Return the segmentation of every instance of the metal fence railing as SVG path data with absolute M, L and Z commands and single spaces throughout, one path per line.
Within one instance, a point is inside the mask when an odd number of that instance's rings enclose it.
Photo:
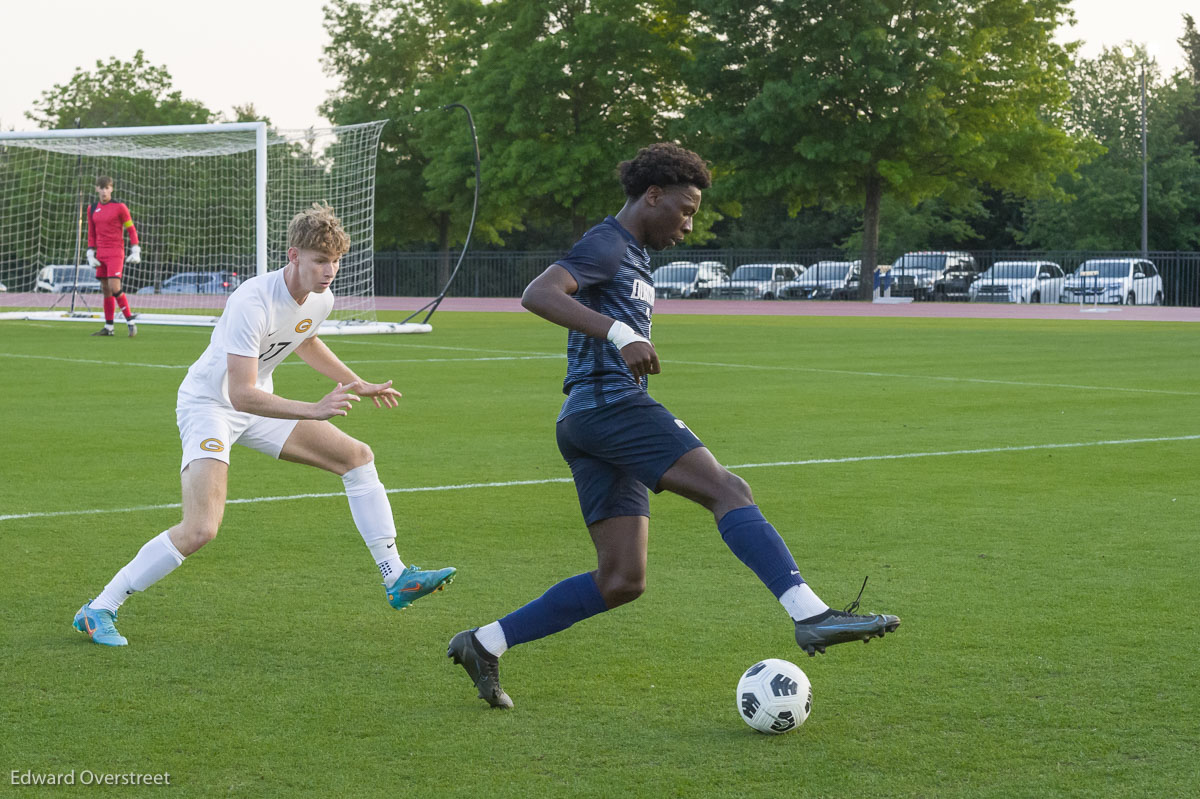
M 858 279 L 853 267 L 860 253 L 833 249 L 781 250 L 676 249 L 651 253 L 652 268 L 673 267 L 658 273 L 655 282 L 660 297 L 714 297 L 755 299 L 853 299 Z M 890 273 L 894 295 L 909 293 L 917 300 L 1044 302 L 1079 300 L 1071 287 L 1080 281 L 1072 275 L 1087 260 L 1142 259 L 1139 252 L 1055 251 L 985 251 L 955 251 L 955 264 L 945 271 L 935 257 L 927 264 L 913 254 L 882 253 L 878 263 L 897 266 Z M 470 251 L 447 295 L 453 297 L 519 297 L 528 283 L 565 251 Z M 375 291 L 378 296 L 436 296 L 445 284 L 454 261 L 452 255 L 433 252 L 379 252 L 375 254 Z M 1158 276 L 1137 284 L 1137 302 L 1161 301 L 1164 305 L 1200 307 L 1200 253 L 1152 251 L 1145 256 Z M 1017 290 L 1009 279 L 1015 268 L 988 271 L 997 262 L 1049 262 L 1062 269 L 1063 281 L 1044 280 L 1040 291 Z M 1086 293 L 1086 301 L 1129 297 L 1126 289 L 1104 292 L 1105 276 L 1093 276 L 1089 279 L 1099 294 Z M 1161 284 L 1152 299 L 1142 298 L 1143 287 Z M 980 283 L 974 292 L 968 290 L 972 283 Z M 845 268 L 839 276 L 837 262 Z

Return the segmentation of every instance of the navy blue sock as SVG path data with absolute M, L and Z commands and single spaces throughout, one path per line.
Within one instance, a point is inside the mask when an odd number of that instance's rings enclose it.
M 590 573 L 583 573 L 564 580 L 552 586 L 540 597 L 498 620 L 509 646 L 535 640 L 560 631 L 578 622 L 607 610 L 607 606 Z
M 750 505 L 727 512 L 718 523 L 718 528 L 726 544 L 739 559 L 749 567 L 777 598 L 794 586 L 802 585 L 804 581 L 786 544 L 773 526 L 765 519 L 757 505 Z

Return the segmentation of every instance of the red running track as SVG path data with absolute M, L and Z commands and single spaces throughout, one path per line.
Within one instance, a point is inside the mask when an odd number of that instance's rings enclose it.
M 813 301 L 658 300 L 655 305 L 655 313 L 674 314 L 733 315 L 839 316 L 923 318 L 1096 319 L 1140 321 L 1200 322 L 1200 307 L 1100 306 L 1099 312 L 1085 311 L 1075 304 L 1039 305 L 999 303 L 880 303 Z M 446 298 L 438 308 L 442 311 L 523 312 L 518 298 Z M 47 307 L 60 298 L 55 294 L 0 294 L 0 312 L 7 307 Z M 407 297 L 378 297 L 375 306 L 382 311 L 414 311 L 430 302 L 431 298 Z M 179 305 L 181 295 L 132 295 L 131 302 L 134 312 Z M 186 295 L 186 301 L 190 307 L 203 308 L 223 307 L 225 297 Z M 89 295 L 86 303 L 77 301 L 77 307 L 99 310 L 101 295 Z M 69 307 L 69 300 L 57 304 L 60 310 Z
M 1138 321 L 1200 322 L 1200 308 L 1183 307 L 1125 306 L 1099 306 L 1099 312 L 1084 311 L 1076 304 L 1040 305 L 1000 303 L 882 303 L 810 301 L 660 300 L 655 303 L 655 313 L 671 314 L 825 316 L 936 318 L 1070 319 L 1100 319 Z M 439 311 L 521 312 L 520 300 L 513 298 L 446 298 L 439 307 Z M 414 311 L 431 301 L 427 298 L 381 297 L 376 300 L 378 310 Z

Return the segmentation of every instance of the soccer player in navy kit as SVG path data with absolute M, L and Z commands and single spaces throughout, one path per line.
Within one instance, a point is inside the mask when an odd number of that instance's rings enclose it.
M 447 655 L 467 670 L 482 698 L 494 707 L 512 707 L 512 701 L 499 684 L 498 658 L 510 647 L 561 631 L 579 621 L 636 599 L 645 588 L 649 512 L 648 491 L 668 490 L 699 503 L 712 512 L 724 542 L 775 595 L 794 620 L 797 644 L 811 656 L 833 644 L 882 636 L 900 626 L 897 616 L 853 614 L 857 601 L 846 611 L 831 610 L 805 583 L 783 539 L 762 515 L 746 482 L 723 467 L 685 424 L 647 394 L 647 375 L 660 373 L 659 357 L 649 339 L 654 298 L 647 246 L 661 251 L 685 239 L 711 178 L 703 158 L 678 146 L 662 143 L 643 148 L 633 160 L 620 163 L 619 174 L 627 199 L 622 210 L 589 230 L 569 252 L 529 284 L 522 298 L 523 307 L 569 330 L 566 398 L 556 424 L 558 446 L 571 469 L 585 521 L 597 552 L 597 568 L 559 582 L 539 597 L 495 622 L 458 633 L 449 643 Z

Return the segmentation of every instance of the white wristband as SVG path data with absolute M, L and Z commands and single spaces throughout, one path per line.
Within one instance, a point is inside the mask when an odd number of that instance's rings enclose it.
M 615 321 L 607 333 L 607 339 L 610 341 L 620 350 L 631 343 L 638 342 L 650 343 L 648 339 L 640 335 L 630 326 L 620 321 Z

